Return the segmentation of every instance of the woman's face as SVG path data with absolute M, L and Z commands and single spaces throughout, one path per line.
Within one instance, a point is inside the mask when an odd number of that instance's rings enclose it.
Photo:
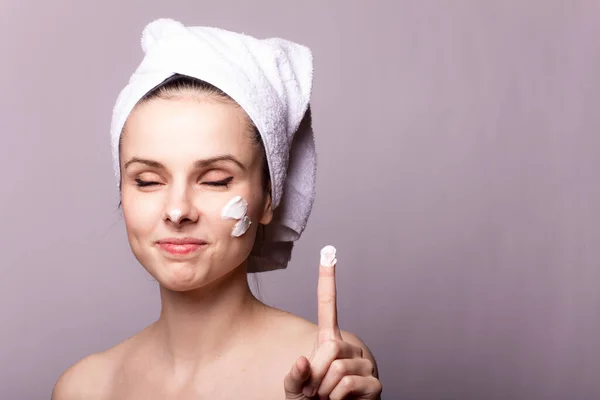
M 247 117 L 242 109 L 235 105 L 214 100 L 183 97 L 175 99 L 154 99 L 139 105 L 128 118 L 120 149 L 120 159 L 122 182 L 121 201 L 130 245 L 136 258 L 161 285 L 171 290 L 182 291 L 196 289 L 216 280 L 242 264 L 251 252 L 259 223 L 268 224 L 272 217 L 269 195 L 264 193 L 262 182 L 263 156 L 248 129 Z M 248 204 L 246 215 L 252 220 L 249 229 L 240 237 L 232 237 L 232 231 L 238 220 L 221 218 L 222 208 L 235 196 L 241 196 Z M 196 242 L 194 246 L 176 246 L 172 244 L 181 238 Z

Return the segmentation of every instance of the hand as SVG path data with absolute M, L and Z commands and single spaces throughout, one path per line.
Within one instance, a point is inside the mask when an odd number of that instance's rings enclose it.
M 381 383 L 375 375 L 375 365 L 371 359 L 363 357 L 363 348 L 343 340 L 337 321 L 335 269 L 335 257 L 330 257 L 334 260 L 330 265 L 320 265 L 319 269 L 318 292 L 318 331 L 314 350 L 310 358 L 300 357 L 284 380 L 284 386 L 287 400 L 328 399 L 334 400 L 349 399 L 374 400 L 379 399 L 382 390 Z M 322 257 L 322 264 L 328 264 Z

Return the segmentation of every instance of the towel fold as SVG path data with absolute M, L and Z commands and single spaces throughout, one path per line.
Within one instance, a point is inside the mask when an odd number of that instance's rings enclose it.
M 123 127 L 130 113 L 143 96 L 170 76 L 180 74 L 203 80 L 222 90 L 241 106 L 256 126 L 264 142 L 271 181 L 271 192 L 274 217 L 271 223 L 259 231 L 248 265 L 250 273 L 286 268 L 291 256 L 294 243 L 304 231 L 315 197 L 316 175 L 316 153 L 309 104 L 312 89 L 313 67 L 311 50 L 304 46 L 281 38 L 257 39 L 247 35 L 211 27 L 189 27 L 170 19 L 159 19 L 147 25 L 142 34 L 142 46 L 145 56 L 118 98 L 113 110 L 111 129 L 111 138 L 114 172 L 120 183 L 119 140 Z

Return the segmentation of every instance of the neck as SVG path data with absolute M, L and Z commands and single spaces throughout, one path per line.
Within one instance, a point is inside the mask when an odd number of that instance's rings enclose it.
M 262 304 L 254 297 L 248 285 L 246 264 L 244 264 L 211 284 L 193 291 L 177 292 L 161 287 L 160 291 L 162 304 L 160 317 L 152 327 L 166 361 L 176 367 L 189 367 L 195 369 L 201 364 L 208 363 L 230 351 L 243 341 L 255 322 L 256 313 Z

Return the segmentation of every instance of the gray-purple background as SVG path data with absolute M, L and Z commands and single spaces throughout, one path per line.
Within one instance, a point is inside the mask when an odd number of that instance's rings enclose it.
M 188 24 L 217 26 L 262 37 L 279 36 L 311 46 L 315 59 L 313 118 L 319 156 L 318 195 L 311 220 L 288 270 L 260 275 L 262 299 L 315 321 L 318 250 L 328 242 L 339 247 L 340 324 L 365 340 L 378 359 L 386 399 L 456 400 L 461 399 L 600 400 L 600 193 L 597 175 L 600 163 L 600 1 L 547 0 L 429 1 L 245 1 L 1 0 L 0 11 L 0 400 L 48 399 L 58 374 L 81 357 L 108 348 L 156 319 L 159 305 L 156 285 L 132 257 L 126 238 L 110 161 L 109 126 L 113 102 L 142 57 L 138 38 L 144 25 L 156 17 L 172 17 Z

